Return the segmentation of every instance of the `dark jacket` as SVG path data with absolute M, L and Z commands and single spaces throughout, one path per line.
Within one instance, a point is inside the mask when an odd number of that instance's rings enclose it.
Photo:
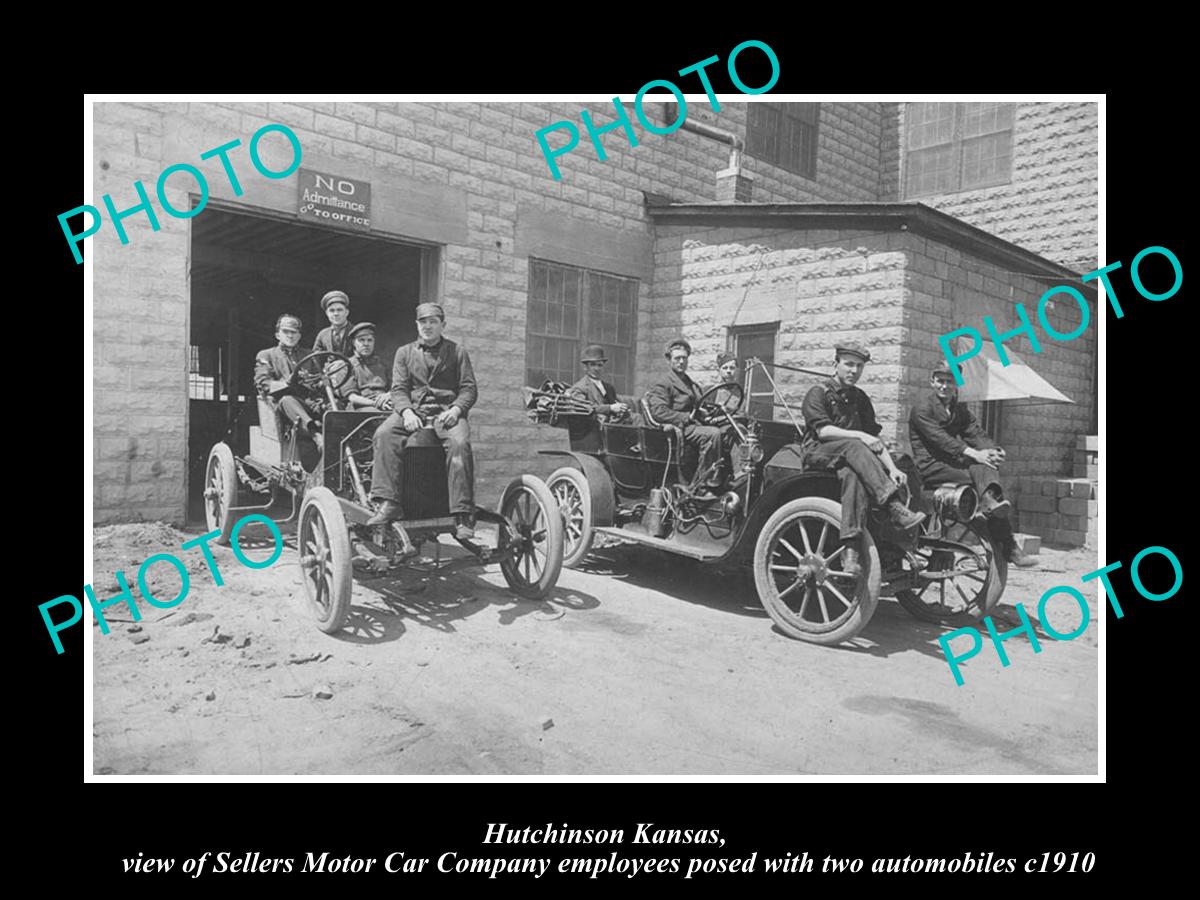
M 287 380 L 292 374 L 298 362 L 311 351 L 298 346 L 290 349 L 278 345 L 259 351 L 256 355 L 254 371 L 254 384 L 259 393 L 265 396 L 268 390 L 268 382 L 275 380 Z
M 696 407 L 696 401 L 703 393 L 703 391 L 686 373 L 682 376 L 671 370 L 663 380 L 651 386 L 644 396 L 652 417 L 662 424 L 671 424 L 683 427 L 692 421 L 691 413 Z
M 827 378 L 821 383 L 810 388 L 803 401 L 801 411 L 807 427 L 805 442 L 810 444 L 819 440 L 818 433 L 823 426 L 832 425 L 843 429 L 863 431 L 876 437 L 881 433 L 882 427 L 876 420 L 873 404 L 865 392 L 855 386 L 844 386 L 834 378 Z
M 336 339 L 334 338 L 332 325 L 320 330 L 314 342 L 313 351 L 332 351 L 348 356 L 354 356 L 354 348 L 352 344 L 346 337 L 352 325 L 348 320 L 345 325 L 341 328 Z
M 607 382 L 602 382 L 603 390 L 597 387 L 594 381 L 589 376 L 584 376 L 570 388 L 570 392 L 575 393 L 595 404 L 597 413 L 603 418 L 612 415 L 612 404 L 619 402 L 614 386 Z
M 966 448 L 983 449 L 995 446 L 965 405 L 954 400 L 944 407 L 933 391 L 929 389 L 910 411 L 909 422 L 913 459 L 919 469 L 924 469 L 936 461 L 954 467 L 964 467 L 974 462 L 963 455 Z
M 348 398 L 351 393 L 355 393 L 372 400 L 380 394 L 390 391 L 390 380 L 388 368 L 375 353 L 364 359 L 356 354 L 351 357 L 352 373 L 339 390 L 339 394 L 344 398 Z
M 391 390 L 395 411 L 401 413 L 406 409 L 458 406 L 464 416 L 476 402 L 478 394 L 472 366 L 467 352 L 454 342 L 443 338 L 436 350 L 436 355 L 431 364 L 427 353 L 417 340 L 397 350 L 393 365 Z

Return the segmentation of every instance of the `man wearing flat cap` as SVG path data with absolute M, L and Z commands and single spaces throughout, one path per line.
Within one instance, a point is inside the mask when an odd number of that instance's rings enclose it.
M 399 499 L 404 449 L 408 436 L 423 427 L 423 419 L 431 420 L 435 433 L 447 449 L 447 476 L 451 511 L 458 520 L 455 537 L 466 540 L 473 538 L 474 489 L 473 460 L 467 416 L 477 399 L 477 388 L 472 365 L 465 348 L 441 336 L 446 322 L 443 308 L 434 302 L 417 305 L 416 315 L 419 339 L 400 348 L 396 353 L 392 369 L 391 391 L 394 413 L 375 431 L 372 499 L 380 502 L 379 511 L 367 524 L 381 524 L 403 517 Z
M 868 348 L 856 341 L 848 341 L 835 346 L 835 375 L 809 389 L 802 404 L 802 412 L 807 428 L 804 463 L 806 467 L 827 468 L 836 471 L 841 481 L 841 517 L 840 537 L 843 543 L 842 569 L 853 576 L 861 573 L 857 545 L 871 501 L 888 510 L 892 523 L 902 529 L 916 528 L 924 519 L 924 514 L 911 511 L 899 499 L 899 490 L 907 484 L 907 477 L 896 465 L 879 435 L 882 431 L 869 398 L 856 384 L 870 358 Z
M 320 302 L 321 308 L 331 324 L 319 332 L 314 342 L 313 351 L 333 351 L 350 357 L 354 351 L 353 346 L 349 338 L 349 300 L 346 292 L 335 290 L 325 294 Z
M 722 352 L 718 356 L 716 361 L 722 384 L 733 382 L 738 383 L 738 366 L 736 354 L 730 352 Z M 744 399 L 729 389 L 721 388 L 714 396 L 714 401 L 731 415 L 735 414 L 741 406 Z
M 389 411 L 393 409 L 390 391 L 390 371 L 375 353 L 375 325 L 369 322 L 362 322 L 354 325 L 347 331 L 347 340 L 354 349 L 354 354 L 351 358 L 352 373 L 340 390 L 350 409 L 383 410 Z
M 909 422 L 913 459 L 926 486 L 949 484 L 972 484 L 980 498 L 977 515 L 987 520 L 1008 561 L 1022 567 L 1035 565 L 1035 561 L 1022 553 L 1016 544 L 1008 517 L 1012 505 L 1005 499 L 997 468 L 1005 460 L 1005 452 L 994 444 L 965 405 L 958 402 L 956 381 L 948 365 L 942 364 L 931 370 L 930 388 L 910 411 Z
M 687 341 L 680 338 L 672 341 L 667 345 L 665 355 L 669 362 L 669 371 L 664 378 L 650 387 L 644 397 L 651 416 L 666 428 L 677 431 L 685 442 L 698 450 L 699 459 L 691 488 L 698 489 L 701 478 L 706 478 L 705 487 L 711 491 L 720 490 L 721 482 L 719 470 L 713 467 L 721 461 L 721 428 L 696 422 L 697 402 L 705 391 L 686 374 L 692 348 Z
M 276 319 L 276 346 L 259 351 L 256 355 L 254 370 L 254 383 L 258 392 L 274 410 L 283 414 L 297 429 L 297 438 L 302 464 L 310 470 L 320 456 L 316 442 L 321 429 L 319 403 L 315 401 L 306 402 L 292 393 L 282 394 L 288 388 L 298 363 L 311 351 L 301 348 L 302 324 L 299 317 L 285 312 Z

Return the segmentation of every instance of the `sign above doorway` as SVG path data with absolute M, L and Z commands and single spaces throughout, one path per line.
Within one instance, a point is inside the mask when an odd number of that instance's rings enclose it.
M 370 231 L 370 183 L 302 168 L 298 172 L 298 218 L 360 231 Z

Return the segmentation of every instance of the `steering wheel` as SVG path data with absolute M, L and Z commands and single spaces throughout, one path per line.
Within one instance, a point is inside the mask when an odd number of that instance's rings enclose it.
M 725 404 L 719 404 L 710 400 L 710 395 L 714 397 L 720 390 L 725 389 L 736 396 L 736 405 L 733 412 L 740 410 L 745 399 L 743 386 L 736 382 L 726 382 L 709 387 L 696 401 L 696 408 L 708 419 L 722 416 L 732 424 L 731 412 L 727 407 L 730 401 L 728 399 Z
M 343 354 L 332 351 L 321 350 L 309 353 L 298 362 L 289 380 L 293 384 L 299 384 L 310 391 L 319 393 L 324 380 L 328 380 L 329 385 L 335 394 L 350 378 L 353 372 L 350 359 Z M 337 374 L 341 375 L 340 380 L 334 380 Z

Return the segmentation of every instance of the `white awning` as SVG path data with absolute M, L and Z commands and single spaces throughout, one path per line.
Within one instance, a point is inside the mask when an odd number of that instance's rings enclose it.
M 966 402 L 983 401 L 1023 401 L 1028 404 L 1055 402 L 1075 402 L 1058 390 L 1030 367 L 1019 354 L 1006 348 L 1009 365 L 1003 367 L 992 342 L 984 340 L 980 353 L 959 363 L 964 384 L 959 387 L 959 399 Z

